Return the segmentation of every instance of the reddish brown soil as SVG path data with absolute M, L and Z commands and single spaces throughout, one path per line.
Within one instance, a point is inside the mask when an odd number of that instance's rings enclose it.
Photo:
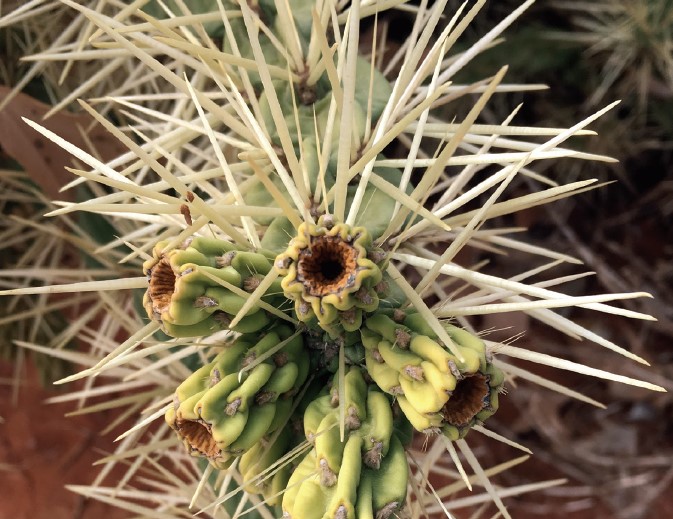
M 101 451 L 109 452 L 115 435 L 100 436 L 99 432 L 114 418 L 113 412 L 65 418 L 65 414 L 73 410 L 73 403 L 45 405 L 44 399 L 59 393 L 41 387 L 34 368 L 29 366 L 16 406 L 11 402 L 12 388 L 6 385 L 0 385 L 0 416 L 4 421 L 0 426 L 0 519 L 83 519 L 96 518 L 115 519 L 128 517 L 129 513 L 92 500 L 88 500 L 63 488 L 67 484 L 83 485 L 91 483 L 99 470 L 91 464 L 101 457 Z M 0 366 L 0 378 L 10 377 L 12 367 L 4 361 Z

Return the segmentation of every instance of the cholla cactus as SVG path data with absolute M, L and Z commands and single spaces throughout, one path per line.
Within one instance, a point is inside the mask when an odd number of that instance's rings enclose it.
M 610 107 L 566 130 L 512 127 L 513 114 L 497 126 L 476 123 L 492 96 L 523 87 L 503 83 L 506 69 L 473 85 L 453 84 L 456 73 L 487 46 L 533 2 L 528 0 L 469 50 L 454 55 L 452 47 L 485 2 L 444 14 L 445 2 L 416 7 L 409 40 L 380 71 L 383 51 L 377 41 L 367 62 L 360 54 L 360 23 L 368 16 L 385 25 L 385 12 L 399 4 L 300 0 L 254 3 L 199 2 L 196 14 L 182 1 L 139 9 L 145 2 L 137 1 L 111 16 L 69 0 L 62 1 L 97 26 L 93 44 L 111 48 L 168 83 L 169 111 L 160 113 L 142 104 L 153 96 L 129 100 L 112 95 L 107 100 L 133 110 L 133 128 L 118 128 L 85 102 L 81 105 L 130 150 L 107 165 L 31 121 L 27 123 L 71 152 L 92 171 L 72 170 L 77 175 L 115 190 L 82 203 L 66 205 L 62 212 L 85 210 L 106 215 L 123 213 L 138 225 L 110 244 L 128 244 L 132 252 L 121 261 L 137 266 L 138 277 L 7 291 L 3 294 L 141 289 L 145 292 L 138 326 L 121 345 L 98 333 L 85 371 L 61 381 L 105 374 L 128 380 L 150 377 L 157 390 L 140 393 L 134 404 L 154 409 L 121 437 L 125 440 L 109 464 L 128 456 L 139 456 L 125 483 L 149 453 L 209 461 L 193 495 L 179 476 L 171 477 L 173 503 L 206 509 L 215 516 L 226 515 L 219 507 L 243 490 L 247 491 L 231 514 L 240 517 L 249 498 L 263 517 L 354 519 L 423 515 L 437 503 L 443 508 L 465 506 L 465 501 L 442 502 L 423 470 L 413 470 L 412 427 L 431 445 L 430 467 L 446 449 L 462 477 L 441 494 L 450 496 L 477 480 L 505 518 L 510 514 L 464 438 L 471 430 L 506 441 L 482 423 L 496 411 L 504 382 L 520 377 L 587 401 L 584 396 L 499 359 L 508 356 L 655 390 L 659 386 L 479 337 L 465 316 L 519 310 L 574 337 L 586 338 L 639 362 L 644 360 L 551 310 L 573 305 L 645 319 L 650 317 L 607 305 L 607 301 L 645 294 L 571 297 L 527 280 L 538 270 L 503 279 L 457 264 L 456 255 L 466 245 L 511 248 L 562 262 L 577 262 L 568 255 L 534 248 L 485 227 L 490 219 L 587 190 L 592 180 L 553 187 L 521 197 L 508 196 L 507 188 L 517 174 L 545 180 L 530 168 L 535 161 L 567 156 L 605 160 L 561 147 Z M 437 118 L 438 108 L 473 93 L 477 95 L 467 116 L 451 124 Z M 164 415 L 170 428 L 149 437 L 143 427 Z M 384 155 L 392 141 L 408 148 L 401 159 Z M 103 499 L 108 490 L 98 485 L 76 490 Z M 454 446 L 462 452 L 476 476 L 469 479 Z M 475 289 L 449 296 L 449 282 Z M 141 495 L 163 507 L 166 493 Z M 129 325 L 124 309 L 109 303 L 118 319 Z M 491 165 L 493 173 L 478 181 L 477 172 Z M 123 496 L 113 500 L 139 513 Z M 464 206 L 484 196 L 475 210 Z M 152 458 L 147 464 L 165 473 Z M 321 351 L 337 352 L 326 360 Z

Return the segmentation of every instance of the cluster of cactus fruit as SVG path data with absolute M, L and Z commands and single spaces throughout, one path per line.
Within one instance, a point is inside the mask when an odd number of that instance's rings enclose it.
M 216 357 L 189 377 L 175 391 L 174 404 L 165 417 L 191 454 L 207 458 L 216 469 L 227 469 L 236 458 L 248 492 L 261 493 L 269 505 L 280 506 L 285 517 L 375 518 L 384 519 L 399 513 L 405 504 L 409 472 L 405 451 L 414 429 L 428 435 L 443 434 L 452 441 L 464 437 L 472 426 L 486 420 L 497 408 L 504 375 L 490 363 L 483 341 L 467 331 L 445 323 L 444 327 L 452 341 L 449 349 L 417 312 L 396 306 L 385 271 L 386 253 L 373 245 L 367 228 L 347 226 L 323 215 L 316 224 L 302 224 L 283 252 L 241 250 L 225 240 L 194 238 L 175 249 L 164 251 L 162 241 L 144 267 L 150 283 L 143 302 L 149 317 L 161 322 L 166 333 L 179 337 L 195 337 L 232 329 Z M 246 301 L 270 273 L 273 281 L 256 303 L 246 309 Z M 309 451 L 273 470 L 275 464 L 304 442 Z M 280 310 L 285 319 L 265 308 Z

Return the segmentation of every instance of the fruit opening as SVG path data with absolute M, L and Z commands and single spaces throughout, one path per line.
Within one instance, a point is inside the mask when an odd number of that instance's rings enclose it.
M 152 303 L 153 312 L 160 314 L 168 310 L 172 296 L 175 290 L 176 277 L 170 264 L 166 258 L 162 258 L 151 270 L 148 293 Z
M 355 248 L 338 237 L 330 236 L 313 237 L 309 247 L 300 251 L 297 266 L 297 278 L 305 287 L 308 294 L 319 297 L 344 290 L 352 286 L 357 268 L 357 261 L 358 253 Z
M 475 373 L 458 382 L 448 401 L 441 410 L 445 421 L 451 425 L 459 427 L 469 425 L 472 420 L 488 403 L 488 398 L 490 394 L 489 378 L 481 373 Z
M 209 458 L 214 458 L 220 455 L 220 450 L 212 436 L 209 427 L 205 424 L 197 421 L 187 420 L 176 422 L 176 428 L 178 433 L 182 438 L 186 439 L 192 449 L 195 450 Z

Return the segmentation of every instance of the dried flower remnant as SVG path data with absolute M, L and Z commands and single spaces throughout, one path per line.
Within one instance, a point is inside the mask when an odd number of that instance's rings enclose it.
M 489 377 L 478 372 L 474 374 L 465 376 L 458 382 L 449 399 L 440 411 L 443 416 L 445 422 L 452 426 L 459 428 L 468 427 L 481 411 L 485 409 L 493 410 L 493 406 L 491 398 L 491 388 L 489 382 Z
M 316 224 L 301 223 L 296 235 L 290 242 L 286 251 L 278 256 L 275 261 L 276 268 L 283 277 L 281 284 L 286 296 L 295 301 L 295 311 L 299 320 L 310 323 L 317 318 L 318 325 L 331 333 L 338 333 L 338 329 L 354 331 L 360 328 L 364 313 L 376 311 L 379 304 L 379 296 L 376 289 L 382 279 L 381 269 L 386 260 L 378 258 L 378 264 L 371 260 L 372 244 L 368 231 L 363 227 L 353 227 L 340 223 L 334 223 L 332 217 L 322 216 Z

